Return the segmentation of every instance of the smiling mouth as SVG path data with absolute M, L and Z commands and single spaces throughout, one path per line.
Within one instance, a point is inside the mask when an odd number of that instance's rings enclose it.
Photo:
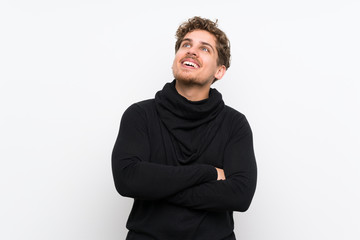
M 192 68 L 198 69 L 199 67 L 199 65 L 193 62 L 189 61 L 184 61 L 182 64 L 189 67 L 194 67 Z

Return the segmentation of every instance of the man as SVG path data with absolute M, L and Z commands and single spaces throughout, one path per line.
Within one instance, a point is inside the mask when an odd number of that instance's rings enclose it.
M 255 191 L 257 172 L 254 154 L 251 129 L 244 115 L 224 104 L 221 94 L 215 89 L 210 88 L 212 83 L 222 78 L 230 64 L 230 44 L 225 34 L 217 27 L 217 23 L 196 16 L 181 25 L 176 33 L 177 41 L 175 47 L 176 53 L 172 68 L 175 80 L 166 84 L 163 89 L 156 94 L 155 99 L 143 101 L 132 105 L 124 113 L 121 122 L 119 134 L 113 150 L 112 159 L 113 175 L 117 191 L 123 196 L 134 198 L 134 204 L 127 223 L 128 232 L 127 239 L 142 240 L 235 240 L 234 232 L 233 211 L 247 211 Z

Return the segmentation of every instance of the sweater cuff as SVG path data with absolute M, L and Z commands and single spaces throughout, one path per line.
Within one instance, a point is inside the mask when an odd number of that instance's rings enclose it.
M 217 180 L 218 176 L 218 175 L 217 171 L 215 167 L 210 165 L 204 165 L 207 167 L 207 171 L 205 175 L 205 177 L 208 181 L 212 181 Z

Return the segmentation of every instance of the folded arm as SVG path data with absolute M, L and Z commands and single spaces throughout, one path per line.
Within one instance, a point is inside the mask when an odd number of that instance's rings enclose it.
M 226 148 L 224 155 L 224 170 L 226 177 L 226 179 L 222 181 L 215 181 L 203 183 L 191 187 L 177 193 L 168 198 L 167 201 L 172 203 L 194 209 L 198 209 L 216 211 L 222 211 L 226 210 L 237 211 L 246 211 L 250 205 L 256 188 L 257 170 L 253 147 L 252 133 L 249 125 L 244 116 L 236 126 L 230 141 Z
M 140 107 L 134 104 L 125 111 L 122 118 L 119 133 L 112 154 L 112 170 L 116 189 L 122 196 L 137 198 L 147 200 L 156 200 L 168 197 L 187 188 L 203 183 L 216 180 L 217 178 L 217 171 L 213 166 L 202 164 L 187 166 L 170 166 L 159 164 L 149 162 L 150 150 L 146 124 L 147 120 Z

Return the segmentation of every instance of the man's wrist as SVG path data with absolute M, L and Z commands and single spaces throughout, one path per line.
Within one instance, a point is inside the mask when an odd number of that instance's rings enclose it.
M 217 168 L 215 166 L 215 168 L 217 171 L 217 180 L 226 180 L 225 174 L 223 169 Z

